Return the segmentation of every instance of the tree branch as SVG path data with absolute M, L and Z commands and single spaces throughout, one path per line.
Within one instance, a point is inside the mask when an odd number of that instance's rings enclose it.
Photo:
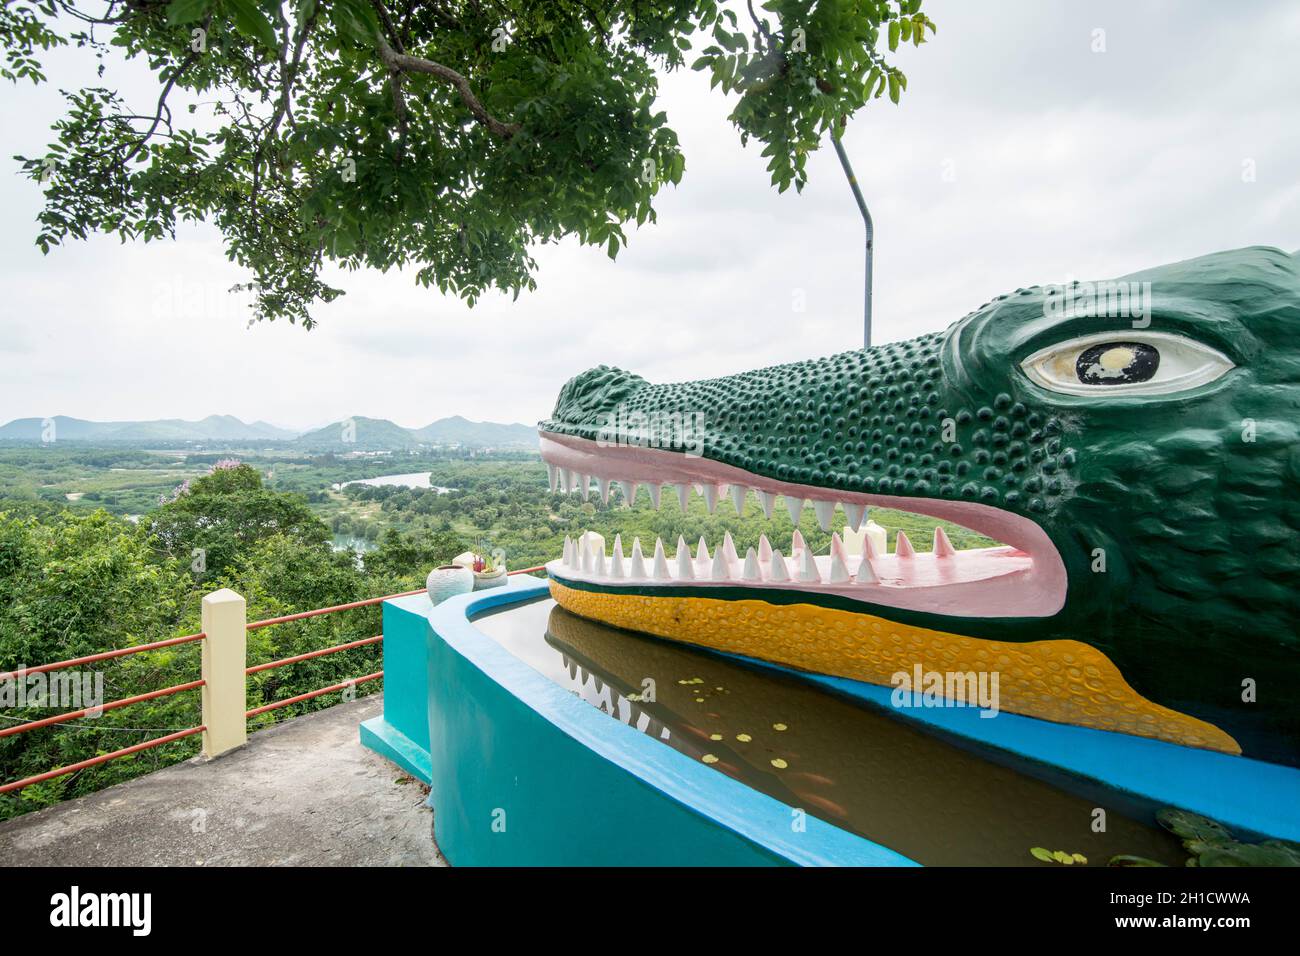
M 392 71 L 421 73 L 433 76 L 450 84 L 455 88 L 461 100 L 477 121 L 485 127 L 495 136 L 504 140 L 509 140 L 522 129 L 518 123 L 504 123 L 491 115 L 475 95 L 466 77 L 455 70 L 433 61 L 419 57 L 397 52 L 381 35 L 378 39 L 380 59 Z

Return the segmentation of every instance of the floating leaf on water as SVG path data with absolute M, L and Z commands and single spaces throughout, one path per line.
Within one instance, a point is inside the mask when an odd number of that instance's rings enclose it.
M 1110 858 L 1107 865 L 1113 867 L 1163 867 L 1166 865 L 1156 861 L 1141 857 L 1130 855 L 1118 855 Z
M 1058 850 L 1053 852 L 1052 856 L 1056 861 L 1065 865 L 1073 865 L 1074 861 L 1071 855 L 1063 851 Z
M 1231 833 L 1219 823 L 1207 817 L 1188 811 L 1172 808 L 1163 808 L 1156 813 L 1157 822 L 1168 831 L 1185 840 L 1197 840 L 1212 843 L 1233 839 Z
M 710 740 L 716 741 L 720 741 L 723 739 L 723 735 L 714 733 L 710 735 Z
M 718 762 L 718 757 L 712 754 L 706 754 L 701 758 L 704 763 L 708 764 L 712 764 Z
M 736 739 L 741 742 L 750 742 L 752 739 L 751 735 L 745 733 L 741 733 L 736 735 Z
M 1250 844 L 1234 843 L 1214 847 L 1197 857 L 1199 866 L 1206 867 L 1295 867 L 1300 866 L 1300 856 L 1292 849 L 1268 844 Z
M 1088 861 L 1087 857 L 1080 853 L 1076 853 L 1070 854 L 1075 862 L 1086 865 Z
M 785 769 L 789 764 L 783 759 L 779 758 L 773 758 L 770 762 L 772 766 L 778 769 Z
M 1043 862 L 1054 862 L 1053 856 L 1052 852 L 1040 847 L 1032 847 L 1029 851 L 1031 855 Z
M 777 731 L 784 731 L 787 729 L 787 725 L 783 723 L 773 723 L 773 729 Z

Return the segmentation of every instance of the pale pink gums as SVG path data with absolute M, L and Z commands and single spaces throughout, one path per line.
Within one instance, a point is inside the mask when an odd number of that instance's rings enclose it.
M 736 485 L 773 495 L 903 510 L 951 521 L 1005 543 L 1002 547 L 960 550 L 952 554 L 920 553 L 903 559 L 892 553 L 872 558 L 871 567 L 877 580 L 863 585 L 852 579 L 862 558 L 851 557 L 847 568 L 850 580 L 837 584 L 827 583 L 831 556 L 817 558 L 821 583 L 797 581 L 798 564 L 791 563 L 791 581 L 770 582 L 764 569 L 762 581 L 741 581 L 736 566 L 725 581 L 711 580 L 706 563 L 696 562 L 694 579 L 638 580 L 634 586 L 694 587 L 699 588 L 736 587 L 812 592 L 837 596 L 873 605 L 970 618 L 1049 617 L 1064 606 L 1067 578 L 1061 556 L 1043 529 L 1028 519 L 992 506 L 972 502 L 861 493 L 776 480 L 719 462 L 672 451 L 628 445 L 606 445 L 573 436 L 541 432 L 541 452 L 546 463 L 578 475 L 648 485 Z M 556 576 L 615 588 L 633 585 L 626 577 L 596 576 L 554 561 L 547 568 Z M 630 555 L 631 542 L 623 542 L 625 553 Z M 647 542 L 647 559 L 654 542 Z M 727 500 L 719 487 L 718 500 Z

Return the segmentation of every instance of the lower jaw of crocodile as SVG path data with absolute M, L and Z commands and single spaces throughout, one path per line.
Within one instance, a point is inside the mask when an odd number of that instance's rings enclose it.
M 1021 715 L 1240 754 L 1238 742 L 1216 726 L 1154 703 L 1133 690 L 1107 656 L 1089 644 L 1067 638 L 1015 643 L 962 635 L 962 618 L 1049 618 L 1063 608 L 1067 573 L 1054 544 L 1036 523 L 982 504 L 846 492 L 775 480 L 703 458 L 636 446 L 607 446 L 572 436 L 543 432 L 540 447 L 555 486 L 585 494 L 595 489 L 607 500 L 611 484 L 620 481 L 627 502 L 646 484 L 657 506 L 666 485 L 684 509 L 694 488 L 710 506 L 731 497 L 740 511 L 751 488 L 770 517 L 776 495 L 797 503 L 792 518 L 811 500 L 826 531 L 837 503 L 855 525 L 870 507 L 890 507 L 952 521 L 1005 543 L 1000 547 L 958 550 L 938 545 L 930 553 L 884 553 L 864 537 L 861 553 L 849 553 L 836 538 L 830 555 L 812 556 L 796 536 L 789 556 L 775 550 L 761 562 L 736 554 L 729 539 L 692 551 L 680 542 L 670 558 L 659 543 L 642 555 L 639 543 L 625 552 L 620 540 L 609 554 L 597 537 L 566 546 L 565 558 L 547 564 L 553 598 L 569 611 L 613 626 L 806 671 L 890 686 L 898 673 L 999 673 L 1000 709 Z M 899 612 L 920 612 L 931 627 L 896 620 Z
M 770 518 L 776 497 L 782 496 L 796 517 L 810 500 L 825 531 L 838 504 L 854 526 L 870 507 L 886 507 L 949 520 L 1004 543 L 1001 547 L 960 550 L 948 548 L 944 537 L 930 553 L 913 553 L 907 545 L 892 553 L 856 549 L 820 556 L 796 552 L 798 539 L 788 553 L 764 554 L 747 575 L 742 556 L 725 552 L 721 560 L 711 559 L 701 549 L 687 562 L 677 552 L 660 564 L 646 550 L 643 575 L 631 578 L 629 564 L 618 574 L 612 560 L 584 564 L 582 553 L 564 569 L 565 578 L 608 587 L 694 588 L 704 594 L 723 585 L 780 593 L 785 601 L 791 593 L 826 594 L 867 605 L 968 618 L 1052 617 L 1064 606 L 1067 573 L 1052 540 L 1032 521 L 991 506 L 969 502 L 847 492 L 776 480 L 719 462 L 663 450 L 622 445 L 608 446 L 572 436 L 542 433 L 541 454 L 552 471 L 553 483 L 584 492 L 593 485 L 606 500 L 612 483 L 622 483 L 625 500 L 631 501 L 637 485 L 648 485 L 657 507 L 665 485 L 684 507 L 695 488 L 711 507 L 731 497 L 739 511 L 752 488 Z

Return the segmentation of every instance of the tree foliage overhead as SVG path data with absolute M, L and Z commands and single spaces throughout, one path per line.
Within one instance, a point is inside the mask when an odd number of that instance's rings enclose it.
M 657 72 L 693 65 L 736 103 L 731 118 L 745 140 L 758 140 L 778 188 L 804 185 L 806 155 L 869 99 L 887 94 L 896 103 L 907 81 L 879 48 L 921 43 L 934 27 L 915 0 L 771 0 L 723 5 L 711 0 L 100 0 L 0 0 L 1 75 L 13 81 L 46 82 L 40 55 L 56 46 L 75 45 L 99 57 L 104 84 L 111 53 L 146 64 L 159 81 L 157 101 L 131 104 L 110 85 L 66 90 L 67 107 L 45 156 L 17 157 L 46 195 L 37 243 L 43 250 L 96 231 L 147 241 L 172 236 L 179 221 L 206 221 L 221 229 L 229 257 L 250 272 L 255 318 L 313 322 L 311 308 L 342 293 L 321 278 L 327 260 L 349 269 L 411 267 L 419 283 L 475 301 L 492 287 L 514 293 L 535 287 L 534 246 L 566 236 L 605 247 L 612 258 L 626 241 L 625 225 L 655 220 L 652 200 L 664 183 L 679 183 L 686 164 L 666 114 L 656 108 Z

